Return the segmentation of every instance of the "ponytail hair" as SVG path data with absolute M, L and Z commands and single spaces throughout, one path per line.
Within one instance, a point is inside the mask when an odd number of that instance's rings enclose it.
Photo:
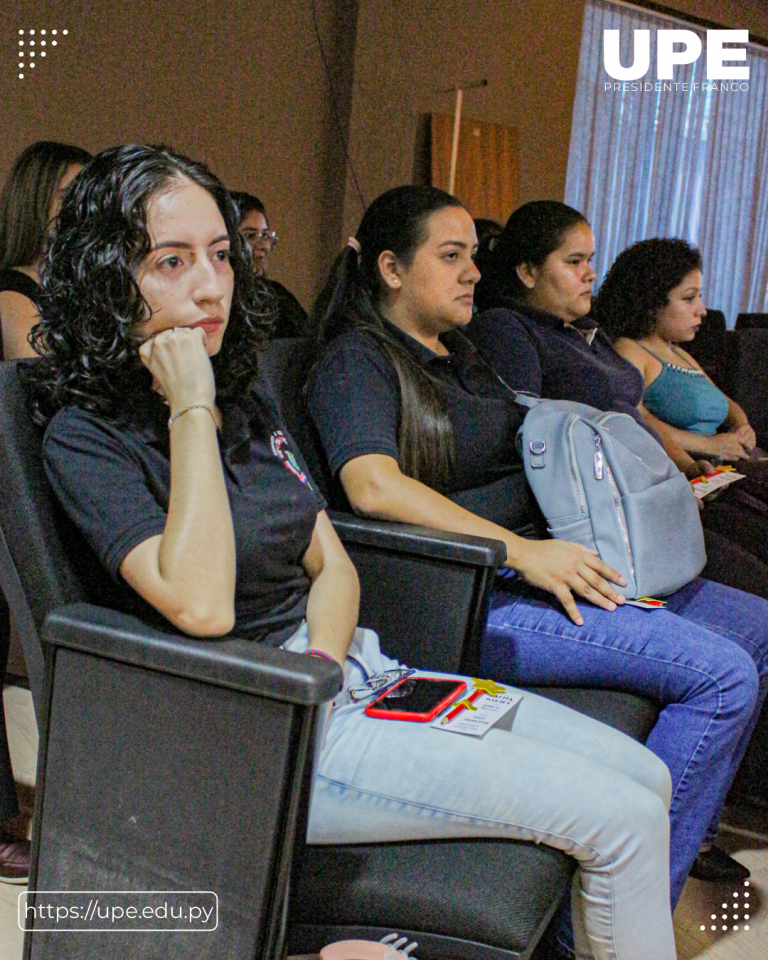
M 526 203 L 513 212 L 500 235 L 494 238 L 488 238 L 478 251 L 476 262 L 482 276 L 476 288 L 475 299 L 480 310 L 512 305 L 514 301 L 525 300 L 529 292 L 518 276 L 516 268 L 523 264 L 540 268 L 550 254 L 561 246 L 568 230 L 581 223 L 587 223 L 586 218 L 577 210 L 561 202 L 544 200 Z
M 380 195 L 367 209 L 356 235 L 337 258 L 313 310 L 313 327 L 317 332 L 317 356 L 334 338 L 352 330 L 364 331 L 375 339 L 391 362 L 398 376 L 401 399 L 398 439 L 399 467 L 404 474 L 438 490 L 448 490 L 453 474 L 455 457 L 453 431 L 441 382 L 425 370 L 402 343 L 388 330 L 377 306 L 386 289 L 378 265 L 379 254 L 389 249 L 407 267 L 428 236 L 430 216 L 443 208 L 462 206 L 456 198 L 438 188 L 421 186 L 400 186 Z

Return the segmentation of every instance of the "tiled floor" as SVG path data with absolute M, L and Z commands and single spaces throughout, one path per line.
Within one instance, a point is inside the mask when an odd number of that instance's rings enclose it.
M 748 887 L 721 887 L 689 880 L 675 915 L 675 926 L 679 960 L 761 960 L 768 957 L 768 811 L 761 813 L 728 809 L 720 835 L 720 843 L 751 870 L 752 878 Z M 19 829 L 26 830 L 31 816 L 37 747 L 37 731 L 29 692 L 16 687 L 8 687 L 4 692 L 5 709 L 14 773 L 17 781 L 22 808 Z M 16 922 L 18 894 L 27 888 L 0 883 L 0 960 L 21 960 L 23 935 Z M 734 910 L 735 901 L 742 906 Z

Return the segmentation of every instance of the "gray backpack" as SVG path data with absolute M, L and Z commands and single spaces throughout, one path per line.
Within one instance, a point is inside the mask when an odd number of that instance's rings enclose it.
M 597 550 L 602 559 L 626 577 L 628 586 L 616 588 L 630 599 L 669 595 L 698 575 L 706 563 L 703 532 L 696 501 L 688 481 L 650 434 L 627 414 L 600 411 L 590 406 L 570 401 L 543 400 L 517 392 L 516 401 L 530 408 L 516 438 L 528 481 L 554 538 L 577 542 Z

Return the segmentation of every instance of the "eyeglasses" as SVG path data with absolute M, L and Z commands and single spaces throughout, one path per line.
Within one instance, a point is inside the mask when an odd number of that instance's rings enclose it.
M 412 684 L 403 684 L 395 690 L 390 689 L 401 681 L 410 677 L 415 673 L 415 669 L 401 668 L 395 668 L 372 676 L 361 685 L 349 688 L 348 692 L 351 700 L 356 703 L 373 696 L 401 697 L 407 695 L 412 688 Z M 392 692 L 387 693 L 388 689 Z
M 276 245 L 279 239 L 276 231 L 268 230 L 246 229 L 241 231 L 242 235 L 251 246 L 258 241 L 265 241 L 271 251 Z

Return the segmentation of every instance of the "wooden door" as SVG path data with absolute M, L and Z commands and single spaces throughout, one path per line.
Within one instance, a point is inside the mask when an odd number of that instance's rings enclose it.
M 518 177 L 519 165 L 517 128 L 509 126 L 461 118 L 456 177 L 454 193 L 464 204 L 473 218 L 491 218 L 503 224 L 519 204 L 519 190 Z M 453 126 L 453 115 L 432 113 L 431 118 L 431 184 L 448 190 Z

